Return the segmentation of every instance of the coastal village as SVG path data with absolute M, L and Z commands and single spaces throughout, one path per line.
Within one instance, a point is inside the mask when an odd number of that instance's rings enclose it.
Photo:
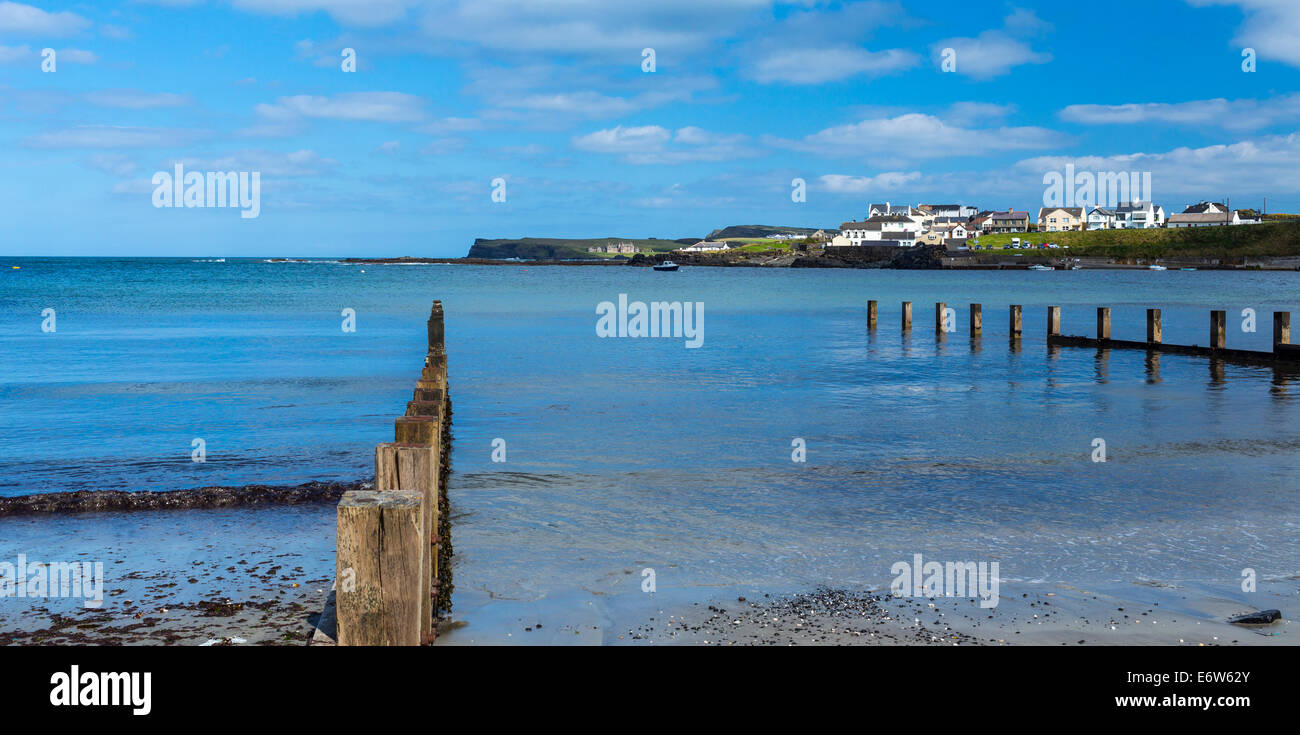
M 1070 231 L 1235 226 L 1262 223 L 1261 213 L 1248 209 L 1232 209 L 1224 203 L 1202 201 L 1187 205 L 1180 213 L 1167 214 L 1163 206 L 1150 202 L 1123 202 L 1113 207 L 1042 207 L 1034 219 L 1027 210 L 980 210 L 971 205 L 945 204 L 894 205 L 889 202 L 870 205 L 865 219 L 843 222 L 838 231 L 818 230 L 810 234 L 776 233 L 768 238 L 779 240 L 806 240 L 822 243 L 822 247 L 856 247 L 877 246 L 912 247 L 920 245 L 943 246 L 950 252 L 980 250 L 979 236 L 986 234 L 1066 232 Z M 725 251 L 744 243 L 703 240 L 676 250 L 684 253 Z M 1033 247 L 1027 242 L 1022 244 L 1013 239 L 1011 247 Z

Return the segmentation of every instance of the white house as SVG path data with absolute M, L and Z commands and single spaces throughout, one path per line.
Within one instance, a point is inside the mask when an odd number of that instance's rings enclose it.
M 955 240 L 965 240 L 970 238 L 973 233 L 961 222 L 935 222 L 928 231 L 937 234 L 945 242 Z
M 1237 211 L 1230 212 L 1219 212 L 1185 213 L 1170 215 L 1167 221 L 1167 227 L 1175 228 L 1223 226 L 1240 225 L 1241 221 Z
M 928 212 L 937 218 L 959 218 L 965 220 L 975 215 L 978 211 L 976 207 L 968 205 L 952 204 L 923 204 L 918 206 L 918 209 Z
M 681 252 L 701 252 L 724 251 L 730 249 L 730 245 L 724 242 L 700 241 L 693 245 L 677 249 Z
M 1196 204 L 1190 205 L 1181 213 L 1169 216 L 1166 226 L 1178 228 L 1195 227 L 1224 226 L 1243 224 L 1238 211 L 1230 211 L 1225 204 L 1213 202 L 1203 201 Z
M 933 218 L 936 215 L 932 212 L 908 205 L 893 205 L 888 202 L 882 204 L 871 204 L 869 208 L 868 219 L 883 216 L 901 216 L 910 218 L 919 223 L 923 223 Z
M 863 221 L 846 222 L 841 224 L 841 236 L 832 241 L 832 245 L 839 245 L 843 237 L 848 245 L 857 246 L 876 244 L 890 244 L 911 247 L 922 230 L 922 224 L 913 217 L 898 215 L 882 215 L 872 217 Z
M 1165 212 L 1162 207 L 1151 202 L 1122 202 L 1114 208 L 1115 219 L 1113 228 L 1120 229 L 1141 229 L 1161 227 L 1165 225 L 1166 219 Z
M 1206 214 L 1210 213 L 1227 214 L 1228 208 L 1225 204 L 1214 202 L 1202 201 L 1196 204 L 1188 205 L 1181 214 Z
M 1095 207 L 1088 213 L 1087 224 L 1087 229 L 1092 230 L 1115 229 L 1116 217 L 1114 210 L 1101 207 Z

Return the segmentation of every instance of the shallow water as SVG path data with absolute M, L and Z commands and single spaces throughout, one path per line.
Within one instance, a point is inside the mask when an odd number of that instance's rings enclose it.
M 1064 333 L 1092 334 L 1095 306 L 1111 306 L 1115 338 L 1142 339 L 1146 306 L 1162 308 L 1166 342 L 1206 343 L 1209 309 L 1227 309 L 1230 347 L 1268 349 L 1273 309 L 1291 310 L 1300 291 L 1295 273 L 1077 271 L 1073 272 L 920 272 L 687 268 L 671 274 L 633 268 L 400 266 L 170 260 L 9 259 L 0 275 L 0 495 L 93 488 L 155 489 L 360 478 L 370 474 L 374 444 L 389 439 L 420 367 L 430 300 L 444 300 L 454 421 L 452 492 L 458 609 L 470 611 L 492 599 L 529 600 L 637 590 L 642 568 L 654 568 L 659 590 L 803 590 L 816 585 L 888 587 L 892 562 L 912 559 L 996 561 L 1009 582 L 1193 584 L 1238 595 L 1243 567 L 1275 582 L 1300 574 L 1296 501 L 1300 460 L 1300 376 L 1165 354 L 1154 365 L 1143 352 L 1045 348 L 1045 305 L 1062 305 Z M 704 345 L 686 350 L 683 339 L 597 339 L 595 305 L 628 298 L 704 303 Z M 1025 304 L 1024 337 L 1019 352 L 1008 349 L 1006 305 Z M 938 299 L 957 309 L 957 332 L 938 342 L 932 324 Z M 984 304 L 984 337 L 975 345 L 967 338 L 965 304 Z M 898 333 L 898 303 L 916 302 L 912 336 Z M 880 300 L 880 325 L 873 335 L 865 330 L 865 300 Z M 22 548 L 26 527 L 0 523 L 9 548 Z M 1258 332 L 1240 332 L 1242 308 L 1257 311 Z M 57 332 L 41 332 L 41 310 L 57 309 Z M 343 308 L 357 310 L 357 332 L 341 330 Z M 190 461 L 195 438 L 206 441 L 207 462 Z M 806 463 L 791 462 L 794 438 L 806 442 Z M 1105 439 L 1108 462 L 1091 461 L 1096 438 Z M 507 462 L 492 462 L 493 440 L 505 440 Z

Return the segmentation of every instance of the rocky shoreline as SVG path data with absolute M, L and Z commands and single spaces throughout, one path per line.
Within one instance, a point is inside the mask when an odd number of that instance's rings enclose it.
M 874 269 L 937 269 L 943 267 L 942 260 L 946 250 L 941 246 L 923 246 L 909 248 L 865 246 L 861 247 L 782 252 L 725 251 L 721 252 L 637 254 L 631 258 L 580 260 L 498 260 L 483 258 L 425 258 L 408 256 L 387 258 L 346 258 L 339 262 L 361 265 L 404 265 L 437 264 L 524 266 L 623 266 L 648 267 L 670 260 L 683 265 L 717 267 L 853 268 Z
M 42 514 L 242 507 L 268 505 L 337 502 L 344 492 L 367 488 L 373 483 L 357 481 L 348 483 L 314 481 L 294 486 L 251 485 L 239 487 L 218 486 L 170 491 L 84 491 L 44 493 L 0 498 L 0 517 Z

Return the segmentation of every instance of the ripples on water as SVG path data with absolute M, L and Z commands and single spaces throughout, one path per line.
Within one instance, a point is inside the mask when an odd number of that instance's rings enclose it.
M 1300 424 L 1295 411 L 1300 379 L 1263 368 L 1226 365 L 1218 375 L 1204 359 L 1166 355 L 1153 365 L 1142 352 L 1045 348 L 1045 305 L 1063 305 L 1065 333 L 1091 334 L 1095 305 L 1111 306 L 1116 338 L 1141 338 L 1146 306 L 1162 307 L 1166 342 L 1203 343 L 1210 309 L 1256 308 L 1262 332 L 1229 335 L 1229 345 L 1267 350 L 1270 310 L 1293 308 L 1295 274 L 1098 272 L 1000 273 L 686 269 L 673 275 L 632 268 L 467 267 L 407 268 L 231 259 L 227 262 L 32 259 L 0 280 L 0 494 L 88 488 L 151 489 L 363 478 L 372 470 L 374 444 L 388 439 L 419 367 L 430 300 L 444 300 L 455 419 L 453 494 L 458 573 L 466 592 L 527 599 L 574 587 L 602 591 L 644 566 L 657 568 L 660 587 L 755 585 L 796 590 L 814 583 L 888 585 L 888 565 L 918 552 L 937 559 L 999 560 L 1008 579 L 1214 581 L 1232 585 L 1246 565 L 1283 575 L 1299 571 L 1295 507 Z M 621 293 L 639 299 L 704 302 L 705 347 L 688 351 L 679 339 L 596 339 L 594 306 Z M 958 333 L 936 342 L 931 305 L 941 299 L 958 310 Z M 1005 306 L 1025 304 L 1025 337 L 1018 352 L 1008 348 Z M 973 344 L 965 333 L 965 304 L 983 302 L 985 335 Z M 898 302 L 916 303 L 912 335 L 898 334 Z M 880 327 L 868 336 L 864 305 L 880 300 Z M 58 333 L 40 333 L 40 311 L 58 309 Z M 357 309 L 357 333 L 342 333 L 340 310 Z M 1109 462 L 1090 462 L 1093 438 L 1106 440 Z M 206 440 L 207 463 L 189 461 L 193 438 Z M 490 461 L 495 438 L 507 441 L 508 463 Z M 790 461 L 795 437 L 807 442 L 807 463 Z

